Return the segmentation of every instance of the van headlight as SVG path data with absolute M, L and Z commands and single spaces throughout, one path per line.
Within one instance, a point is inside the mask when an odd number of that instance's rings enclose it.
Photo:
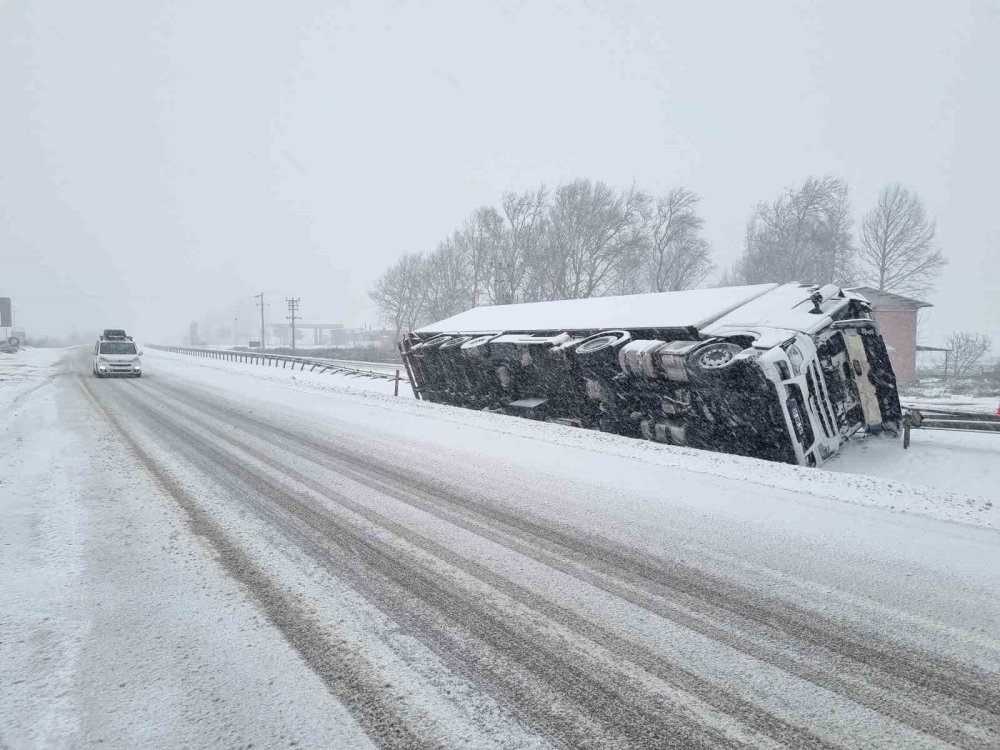
M 804 360 L 804 356 L 795 344 L 791 344 L 784 349 L 788 358 L 794 375 L 798 377 L 801 373 L 801 366 Z

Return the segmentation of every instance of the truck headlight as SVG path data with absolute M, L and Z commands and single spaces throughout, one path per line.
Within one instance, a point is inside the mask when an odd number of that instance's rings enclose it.
M 801 366 L 804 359 L 803 355 L 795 344 L 791 344 L 785 348 L 792 370 L 795 376 L 799 376 L 801 373 Z

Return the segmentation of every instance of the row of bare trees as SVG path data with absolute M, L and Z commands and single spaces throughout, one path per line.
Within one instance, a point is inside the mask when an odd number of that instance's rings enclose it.
M 704 284 L 715 269 L 710 243 L 703 237 L 704 222 L 698 212 L 699 196 L 681 187 L 657 196 L 633 187 L 623 190 L 582 179 L 555 188 L 503 194 L 499 207 L 482 206 L 432 252 L 406 255 L 384 273 L 370 295 L 397 335 L 426 321 L 438 320 L 479 305 L 690 289 Z M 855 238 L 848 185 L 838 177 L 811 177 L 769 202 L 758 203 L 748 221 L 741 258 L 717 280 L 720 285 L 797 281 L 870 286 L 911 295 L 926 292 L 947 261 L 935 244 L 936 227 L 917 195 L 898 185 L 884 187 L 874 207 L 865 215 Z
M 658 197 L 634 187 L 619 191 L 601 182 L 577 180 L 550 191 L 543 187 L 525 193 L 504 193 L 499 207 L 481 207 L 431 253 L 406 255 L 384 273 L 370 295 L 397 334 L 427 320 L 438 320 L 478 305 L 590 297 L 606 295 L 686 289 L 703 284 L 714 269 L 709 243 L 702 237 L 703 221 L 697 212 L 699 196 L 680 187 Z
M 853 235 L 849 189 L 844 181 L 831 175 L 820 178 L 810 177 L 800 185 L 786 190 L 774 201 L 757 204 L 747 225 L 742 256 L 723 278 L 723 284 L 796 281 L 830 281 L 844 285 L 866 283 L 880 290 L 919 295 L 927 292 L 947 262 L 935 243 L 936 227 L 918 196 L 900 185 L 886 186 L 880 193 L 875 206 L 864 216 L 856 242 Z

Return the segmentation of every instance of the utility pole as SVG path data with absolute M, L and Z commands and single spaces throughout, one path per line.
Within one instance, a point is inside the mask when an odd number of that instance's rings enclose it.
M 295 321 L 302 317 L 297 315 L 299 298 L 286 298 L 289 313 L 287 317 L 291 324 L 291 346 L 293 353 L 295 350 L 296 341 L 295 336 Z
M 259 300 L 258 305 L 260 306 L 261 314 L 261 332 L 260 349 L 263 351 L 265 347 L 265 340 L 264 336 L 265 332 L 264 317 L 264 295 L 263 292 L 253 296 Z

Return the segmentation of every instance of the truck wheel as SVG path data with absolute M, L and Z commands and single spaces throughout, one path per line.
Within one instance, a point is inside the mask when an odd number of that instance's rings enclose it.
M 497 334 L 488 334 L 465 341 L 461 346 L 461 350 L 464 355 L 473 359 L 479 359 L 483 358 L 489 354 L 489 344 L 493 339 L 497 338 Z
M 697 377 L 703 379 L 720 378 L 733 372 L 733 362 L 736 356 L 745 349 L 739 345 L 731 342 L 720 341 L 712 343 L 698 349 L 689 356 L 687 361 L 688 369 Z
M 626 331 L 606 331 L 591 336 L 578 343 L 573 351 L 580 364 L 589 368 L 611 368 L 618 371 L 618 350 L 631 340 L 631 334 Z

